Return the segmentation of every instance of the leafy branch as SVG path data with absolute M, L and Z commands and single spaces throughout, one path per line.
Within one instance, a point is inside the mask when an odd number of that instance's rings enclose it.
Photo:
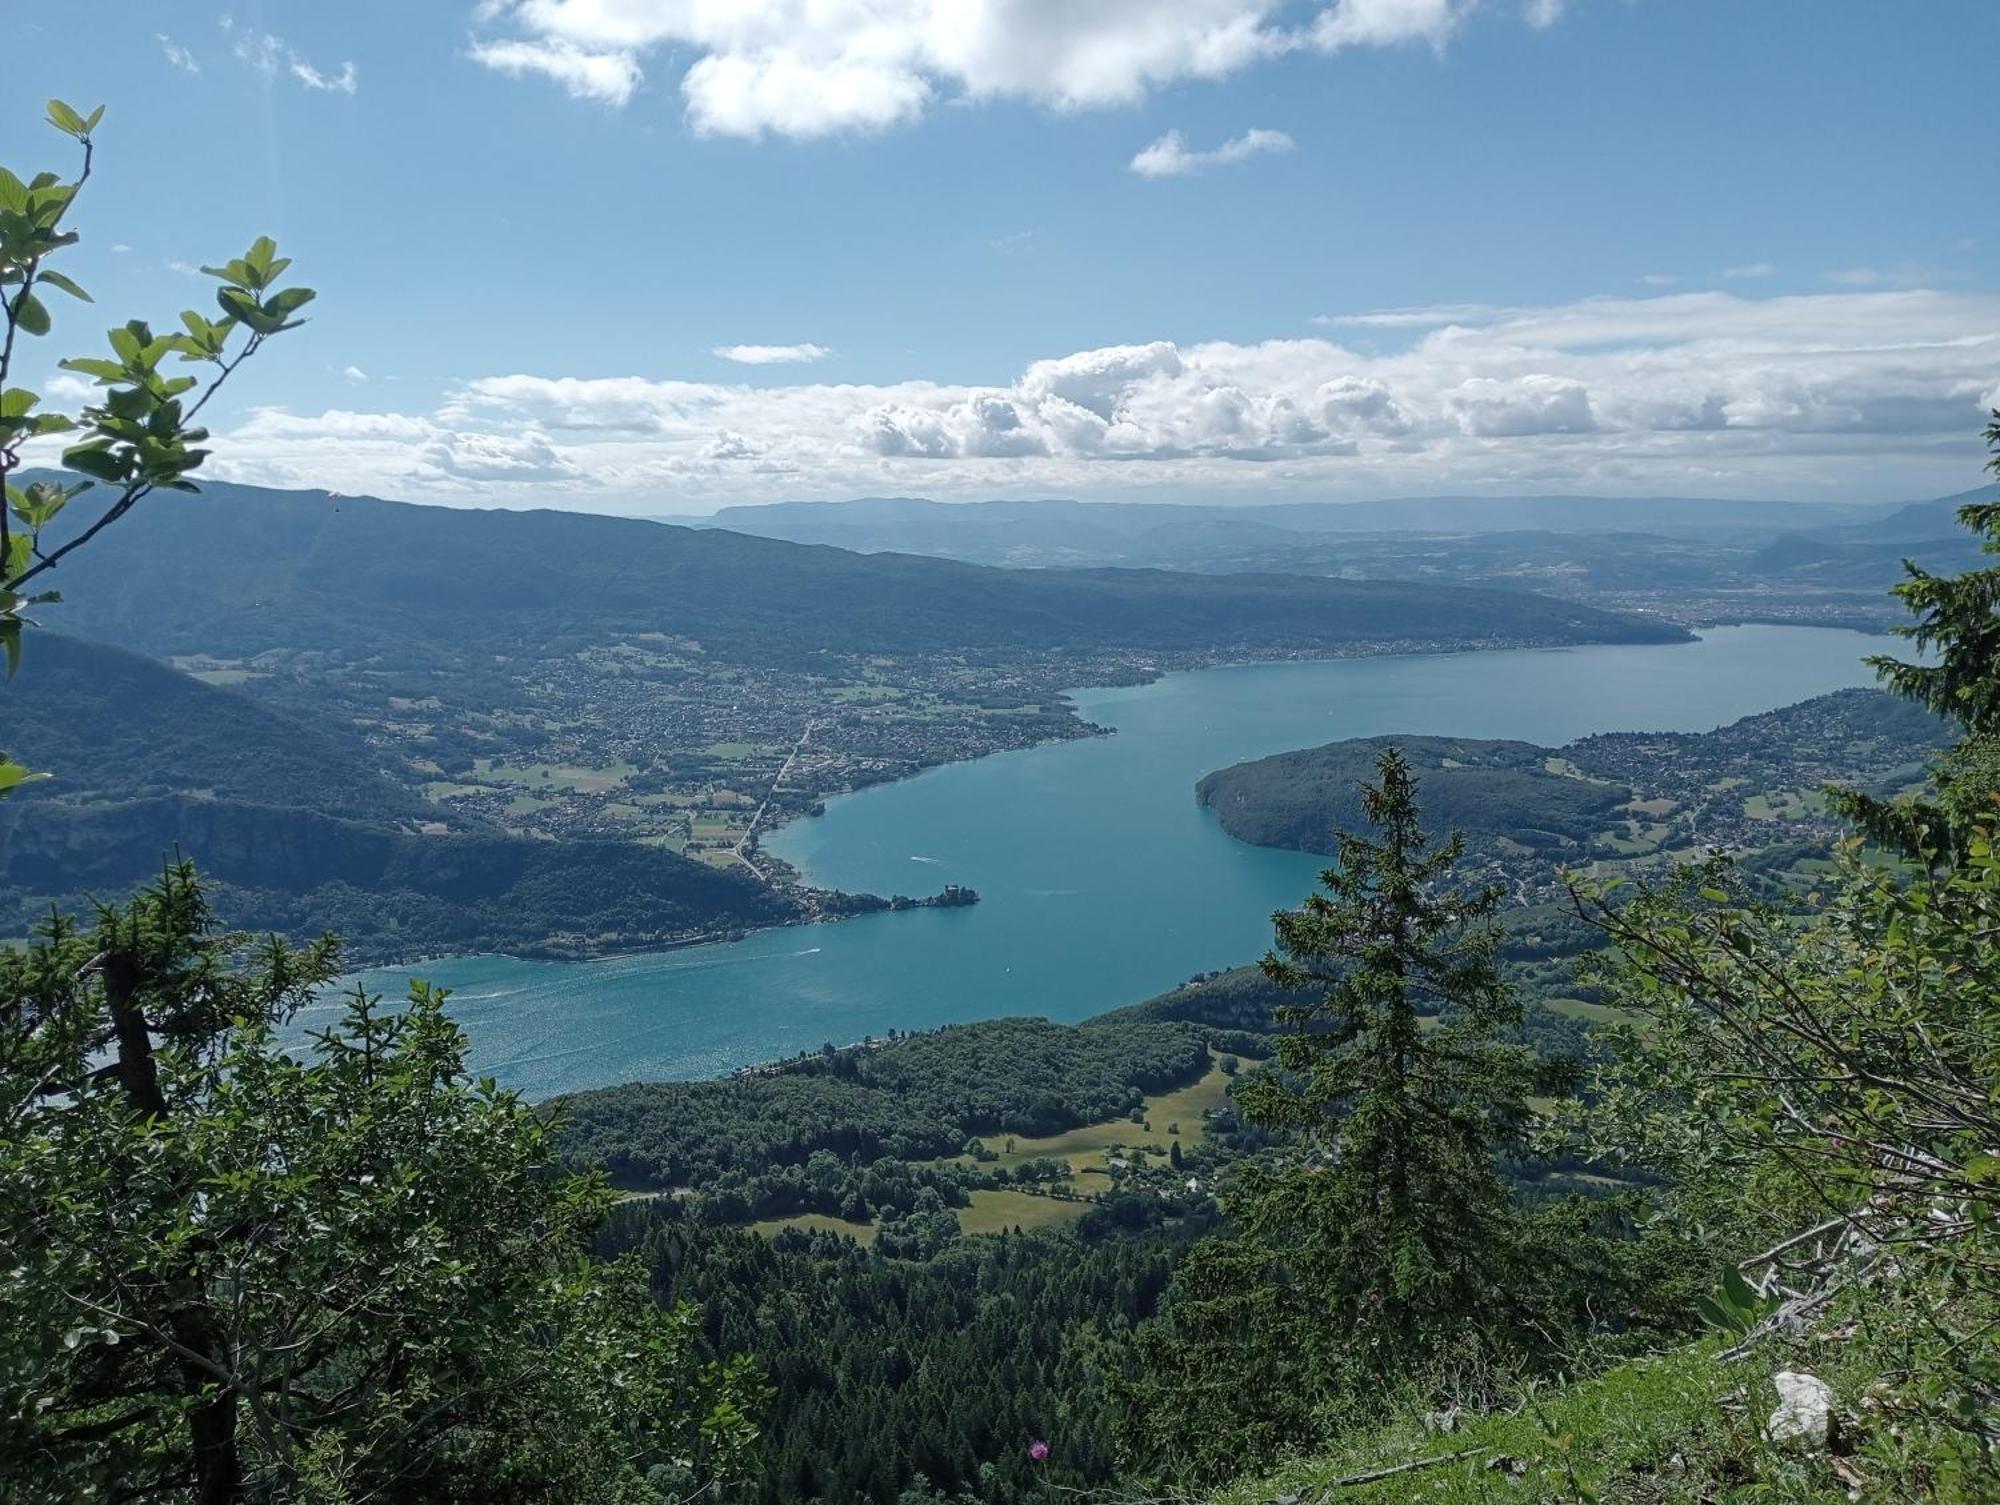
M 201 270 L 217 280 L 218 319 L 183 310 L 178 331 L 158 334 L 143 320 L 108 330 L 109 356 L 64 358 L 61 368 L 93 379 L 97 399 L 74 414 L 42 410 L 42 394 L 10 383 L 21 337 L 46 338 L 54 324 L 40 291 L 52 288 L 86 304 L 94 300 L 79 283 L 48 263 L 80 241 L 67 220 L 92 171 L 102 105 L 85 116 L 60 100 L 48 101 L 47 121 L 81 147 L 81 166 L 73 181 L 45 171 L 26 180 L 0 165 L 0 489 L 0 645 L 10 678 L 19 665 L 28 610 L 60 601 L 57 591 L 28 588 L 158 490 L 195 491 L 191 476 L 207 460 L 209 431 L 195 421 L 227 380 L 271 338 L 305 322 L 297 315 L 316 296 L 312 288 L 279 285 L 290 264 L 269 237 L 259 237 L 242 256 Z M 63 466 L 84 479 L 13 484 L 29 442 L 66 434 L 79 436 L 60 453 Z M 93 520 L 57 546 L 45 547 L 45 533 L 73 501 L 103 487 L 111 496 Z M 45 776 L 0 755 L 0 795 Z M 167 358 L 211 368 L 206 376 L 162 371 Z

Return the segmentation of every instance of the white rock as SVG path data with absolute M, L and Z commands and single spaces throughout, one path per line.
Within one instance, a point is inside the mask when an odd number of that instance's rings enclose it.
M 1834 1396 L 1830 1387 L 1817 1377 L 1803 1372 L 1781 1371 L 1773 1377 L 1780 1402 L 1766 1423 L 1766 1435 L 1774 1443 L 1813 1449 L 1823 1447 L 1831 1438 L 1834 1415 Z

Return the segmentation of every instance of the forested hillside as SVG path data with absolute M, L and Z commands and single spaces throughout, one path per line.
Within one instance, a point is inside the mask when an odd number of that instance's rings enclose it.
M 75 600 L 62 619 L 72 629 L 159 652 L 255 653 L 275 646 L 333 652 L 543 648 L 566 635 L 658 631 L 697 640 L 714 656 L 742 662 L 795 662 L 821 654 L 900 653 L 939 648 L 1135 647 L 1202 650 L 1391 640 L 1676 641 L 1679 630 L 1585 607 L 1498 591 L 1269 576 L 1202 577 L 1162 571 L 1008 571 L 906 555 L 864 555 L 730 533 L 564 512 L 457 509 L 219 484 L 138 514 L 67 568 Z
M 1522 742 L 1426 736 L 1353 739 L 1237 764 L 1202 778 L 1195 794 L 1233 837 L 1261 845 L 1331 853 L 1337 832 L 1354 829 L 1363 818 L 1360 790 L 1378 752 L 1393 744 L 1424 774 L 1425 811 L 1440 827 L 1465 831 L 1475 855 L 1613 861 L 1706 845 L 1746 849 L 1783 843 L 1804 846 L 1834 830 L 1818 792 L 1830 780 L 1886 791 L 1916 781 L 1949 737 L 1936 715 L 1878 691 L 1853 690 L 1758 714 L 1707 733 L 1604 733 L 1556 749 Z
M 54 908 L 73 909 L 89 896 L 122 893 L 148 881 L 175 855 L 192 857 L 212 882 L 218 913 L 231 925 L 299 937 L 342 931 L 358 958 L 493 949 L 569 955 L 661 943 L 795 918 L 804 911 L 787 894 L 660 849 L 616 840 L 540 842 L 459 817 L 449 827 L 413 791 L 378 772 L 370 745 L 347 727 L 270 706 L 119 649 L 43 633 L 35 639 L 35 669 L 0 688 L 10 751 L 60 773 L 0 804 L 0 933 L 22 935 Z

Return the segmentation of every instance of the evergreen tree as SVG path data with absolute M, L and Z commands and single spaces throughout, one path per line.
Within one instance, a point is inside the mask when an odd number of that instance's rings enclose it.
M 1275 916 L 1277 950 L 1263 961 L 1267 975 L 1285 989 L 1321 991 L 1315 1002 L 1285 1009 L 1277 1071 L 1262 1070 L 1239 1094 L 1248 1118 L 1293 1134 L 1281 1159 L 1245 1170 L 1221 1195 L 1233 1231 L 1199 1245 L 1177 1271 L 1166 1315 L 1140 1336 L 1149 1373 L 1125 1392 L 1127 1419 L 1137 1446 L 1166 1472 L 1216 1478 L 1370 1412 L 1394 1384 L 1460 1361 L 1488 1364 L 1528 1349 L 1546 1301 L 1528 1294 L 1548 1277 L 1527 1258 L 1526 1225 L 1495 1162 L 1526 1128 L 1538 1075 L 1531 1051 L 1499 1037 L 1522 1019 L 1497 970 L 1496 890 L 1450 887 L 1462 840 L 1433 841 L 1422 829 L 1414 779 L 1402 755 L 1385 749 L 1362 803 L 1376 835 L 1342 835 L 1336 865 L 1300 909 Z
M 1872 839 L 1910 859 L 1935 862 L 1962 854 L 1975 827 L 1992 821 L 2000 802 L 2000 564 L 1949 576 L 1939 576 L 1905 560 L 1906 577 L 1893 591 L 1917 620 L 1894 630 L 1934 657 L 1914 664 L 1883 654 L 1867 660 L 1892 692 L 1916 702 L 1959 725 L 1964 735 L 1933 772 L 1932 788 L 1925 796 L 1888 801 L 1852 791 L 1839 792 L 1835 806 Z M 1984 553 L 2000 556 L 2000 502 L 1977 502 L 1959 508 L 1958 521 L 1981 538 Z M 2000 410 L 1995 410 L 1985 431 L 1990 473 L 2000 478 Z
M 1802 907 L 1759 904 L 1721 858 L 1629 895 L 1609 885 L 1574 885 L 1577 910 L 1611 942 L 1597 981 L 1624 1017 L 1579 1118 L 1600 1160 L 1643 1170 L 1660 1190 L 1657 1223 L 1677 1227 L 1723 1280 L 1703 1302 L 1704 1315 L 1767 1363 L 1832 1375 L 1866 1402 L 1842 1409 L 1842 1451 L 1871 1460 L 1870 1493 L 1882 1499 L 1986 1500 L 1996 1497 L 1994 1416 L 2000 1411 L 2000 889 L 2000 567 L 1941 578 L 1913 567 L 1897 593 L 1919 619 L 1904 632 L 1932 655 L 1925 663 L 1873 660 L 1892 690 L 1955 720 L 1964 730 L 1922 797 L 1890 803 L 1847 795 L 1861 832 L 1906 857 L 1889 865 L 1855 839 Z M 1965 506 L 1959 518 L 2000 554 L 2000 504 Z M 1832 1498 L 1850 1485 L 1825 1470 L 1798 1485 L 1799 1497 Z M 2000 472 L 2000 412 L 1985 433 Z
M 730 1466 L 752 1434 L 741 1409 L 757 1388 L 741 1364 L 698 1362 L 693 1313 L 657 1307 L 637 1263 L 592 1261 L 588 1244 L 613 1200 L 598 1180 L 556 1174 L 548 1115 L 463 1072 L 464 1040 L 442 1010 L 443 994 L 420 984 L 400 1011 L 361 994 L 305 1060 L 281 1050 L 274 1031 L 330 982 L 338 968 L 331 942 L 296 953 L 273 942 L 253 953 L 212 929 L 200 887 L 184 866 L 88 932 L 54 920 L 35 944 L 0 949 L 0 1373 L 0 1497 L 20 1502 L 154 1501 L 652 1501 L 696 1488 L 701 1474 Z

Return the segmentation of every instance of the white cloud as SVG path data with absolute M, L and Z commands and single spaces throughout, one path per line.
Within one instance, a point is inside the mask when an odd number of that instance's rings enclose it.
M 1339 0 L 1319 14 L 1312 31 L 1314 44 L 1325 50 L 1358 45 L 1378 46 L 1420 41 L 1441 47 L 1473 6 L 1472 0 Z
M 1826 281 L 1837 286 L 1860 288 L 1877 287 L 1912 288 L 1938 285 L 1964 280 L 1964 274 L 1958 270 L 1928 264 L 1906 261 L 1887 266 L 1862 265 L 1828 270 L 1825 274 Z
M 350 383 L 356 385 L 365 385 L 370 379 L 367 373 L 356 365 L 347 365 L 340 374 Z
M 868 494 L 1252 497 L 1389 495 L 1479 489 L 1732 495 L 1915 495 L 1968 485 L 1980 466 L 1978 431 L 2000 367 L 2000 295 L 1960 291 L 1872 290 L 1760 298 L 1709 290 L 1513 309 L 1458 305 L 1337 316 L 1397 347 L 1361 350 L 1326 336 L 1247 343 L 1163 341 L 1083 350 L 1030 363 L 1011 379 L 980 386 L 937 382 L 780 385 L 519 373 L 470 380 L 430 414 L 262 412 L 217 442 L 217 473 L 232 479 L 543 506 L 573 492 L 595 505 L 654 512 L 775 496 Z
M 310 90 L 344 93 L 351 96 L 358 92 L 358 71 L 353 61 L 344 62 L 336 73 L 323 71 L 283 39 L 273 34 L 238 27 L 226 15 L 221 22 L 223 30 L 234 37 L 232 51 L 237 60 L 253 68 L 269 81 L 286 74 Z
M 558 83 L 572 97 L 621 107 L 629 101 L 643 77 L 635 57 L 621 51 L 592 51 L 567 42 L 514 40 L 477 43 L 470 50 L 470 56 L 481 64 L 514 77 L 537 73 Z
M 586 96 L 623 104 L 651 61 L 681 66 L 680 87 L 688 121 L 703 134 L 806 137 L 879 130 L 917 120 L 938 100 L 1023 99 L 1065 110 L 1131 104 L 1178 80 L 1219 78 L 1281 54 L 1409 44 L 1444 45 L 1479 0 L 1121 0 L 1053 5 L 1049 0 L 618 0 L 485 0 L 478 12 L 485 26 L 512 34 L 475 44 L 472 56 L 505 72 L 545 72 Z M 1524 13 L 1534 26 L 1551 24 L 1561 8 L 1554 0 L 1530 0 Z
M 57 372 L 41 384 L 42 395 L 54 401 L 72 403 L 81 403 L 93 400 L 101 390 L 92 382 L 67 372 Z
M 1296 146 L 1293 137 L 1281 131 L 1253 128 L 1210 151 L 1189 151 L 1181 131 L 1170 130 L 1141 150 L 1129 164 L 1133 172 L 1146 177 L 1186 176 L 1212 167 L 1236 164 L 1257 155 L 1288 152 Z
M 1677 285 L 1682 279 L 1678 274 L 1655 272 L 1641 275 L 1638 279 L 1642 284 L 1652 287 L 1661 288 Z
M 170 64 L 190 74 L 199 74 L 201 70 L 198 61 L 190 51 L 174 42 L 171 38 L 163 34 L 156 34 L 156 39 L 162 50 L 163 55 Z
M 1756 261 L 1722 268 L 1721 276 L 1729 280 L 1751 280 L 1768 278 L 1774 276 L 1779 268 L 1769 261 Z
M 1482 437 L 1514 437 L 1547 434 L 1587 432 L 1597 427 L 1586 386 L 1570 377 L 1536 373 L 1506 380 L 1484 377 L 1468 378 L 1446 396 L 1446 407 L 1467 434 Z
M 715 347 L 712 353 L 719 358 L 739 364 L 758 365 L 817 362 L 832 353 L 829 348 L 813 343 L 799 343 L 786 345 L 742 344 Z

